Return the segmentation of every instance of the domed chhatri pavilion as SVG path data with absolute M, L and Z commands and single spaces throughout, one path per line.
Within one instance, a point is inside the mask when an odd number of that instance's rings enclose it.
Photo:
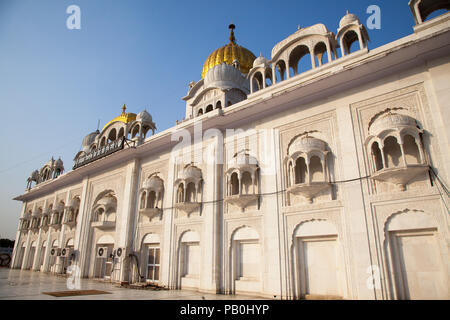
M 246 294 L 279 299 L 450 299 L 449 228 L 450 129 L 446 122 L 450 96 L 450 2 L 446 0 L 411 0 L 409 4 L 415 24 L 410 35 L 375 49 L 369 49 L 369 32 L 357 16 L 348 12 L 340 21 L 336 34 L 322 24 L 298 29 L 274 46 L 270 57 L 256 56 L 249 50 L 237 44 L 234 25 L 230 25 L 229 43 L 209 54 L 203 66 L 201 80 L 191 82 L 184 100 L 186 104 L 185 117 L 173 127 L 155 134 L 156 126 L 149 112 L 131 113 L 124 104 L 121 113 L 102 128 L 83 137 L 81 150 L 75 155 L 73 169 L 67 171 L 61 159 L 52 159 L 30 175 L 25 192 L 14 199 L 23 202 L 11 268 L 58 274 L 68 274 L 110 282 L 138 284 L 152 283 L 171 289 L 187 289 L 213 293 Z

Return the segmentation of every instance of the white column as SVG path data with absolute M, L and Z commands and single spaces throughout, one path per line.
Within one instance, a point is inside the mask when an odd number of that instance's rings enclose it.
M 90 237 L 90 228 L 91 213 L 88 206 L 89 182 L 89 178 L 87 175 L 83 180 L 83 187 L 80 202 L 80 206 L 78 218 L 76 227 L 75 231 L 74 244 L 75 259 L 73 260 L 72 265 L 77 265 L 79 268 L 81 273 L 81 277 L 88 277 L 89 256 L 91 252 L 89 237 Z
M 21 269 L 24 270 L 25 268 L 26 270 L 29 263 L 29 254 L 31 247 L 30 248 L 31 238 L 31 233 L 32 235 L 31 226 L 31 218 L 30 216 L 30 221 L 28 227 L 27 237 L 25 250 L 24 255 L 24 257 Z M 31 212 L 34 212 L 36 208 L 36 204 L 35 202 L 33 206 Z
M 367 184 L 364 179 L 341 184 L 343 209 L 340 213 L 342 216 L 343 229 L 347 230 L 344 235 L 339 234 L 339 240 L 346 249 L 343 259 L 347 265 L 347 270 L 346 279 L 342 279 L 348 283 L 348 291 L 344 297 L 350 299 L 365 299 L 370 300 L 375 298 L 375 292 L 377 292 L 377 298 L 381 299 L 381 292 L 378 290 L 369 289 L 367 285 L 367 280 L 369 276 L 366 270 L 372 265 L 381 265 L 377 260 L 375 248 L 372 219 L 371 207 L 368 201 L 369 197 L 369 193 Z M 337 122 L 350 124 L 340 128 L 338 137 L 336 137 L 341 143 L 341 151 L 342 175 L 337 172 L 336 180 L 348 180 L 369 174 L 366 172 L 360 172 L 358 163 L 358 159 L 355 155 L 360 154 L 357 150 L 357 146 L 354 137 L 354 126 L 352 120 L 352 115 L 350 105 L 342 103 L 336 110 Z
M 18 228 L 17 229 L 16 234 L 15 243 L 12 255 L 11 266 L 11 268 L 16 269 L 22 267 L 17 265 L 18 263 L 17 259 L 20 254 L 21 250 L 21 244 L 23 237 L 23 235 L 20 229 L 21 227 L 21 220 L 19 220 Z M 21 214 L 20 212 L 20 217 L 21 219 L 24 215 L 26 210 L 27 202 L 23 202 L 22 205 Z
M 201 237 L 201 253 L 200 290 L 208 292 L 215 293 L 219 290 L 220 286 L 219 280 L 221 271 L 219 265 L 221 251 L 220 249 L 221 237 L 219 233 L 219 219 L 221 216 L 221 202 L 217 201 L 223 197 L 222 187 L 223 185 L 223 165 L 218 162 L 219 150 L 224 147 L 222 139 L 216 136 L 206 142 L 214 145 L 214 154 L 217 157 L 212 161 L 206 161 L 204 168 L 203 202 L 211 202 L 204 205 L 202 214 L 203 218 L 203 237 Z
M 116 239 L 116 248 L 124 248 L 131 249 L 132 247 L 134 235 L 134 223 L 135 217 L 138 213 L 136 209 L 137 202 L 138 176 L 140 172 L 139 160 L 135 159 L 128 163 L 126 170 L 125 185 L 124 189 L 123 202 L 121 207 L 122 209 L 122 213 L 116 227 L 116 238 L 118 234 L 118 239 Z M 126 258 L 121 260 L 119 281 L 129 282 L 130 278 L 130 259 Z
M 42 228 L 39 228 L 39 232 L 38 237 L 36 241 L 37 244 L 36 245 L 35 254 L 33 262 L 32 269 L 34 271 L 39 271 L 40 265 L 40 259 L 42 246 L 41 243 L 42 242 L 41 240 L 43 231 Z M 44 206 L 45 208 L 45 203 Z
M 59 240 L 59 246 L 61 249 L 65 248 L 66 234 L 67 225 L 65 224 L 64 223 L 66 219 L 67 211 L 69 210 L 65 209 L 70 202 L 70 198 L 71 196 L 70 191 L 67 191 L 66 197 L 64 202 L 65 204 L 65 208 L 64 206 L 61 222 Z M 64 268 L 63 262 L 65 258 L 63 257 L 57 257 L 57 265 L 56 267 L 57 273 L 63 273 L 63 266 Z

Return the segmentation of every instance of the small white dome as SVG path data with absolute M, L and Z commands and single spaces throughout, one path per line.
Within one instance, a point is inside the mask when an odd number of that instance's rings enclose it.
M 238 69 L 225 63 L 222 63 L 209 70 L 205 76 L 204 80 L 204 84 L 205 88 L 213 87 L 222 89 L 243 88 L 249 87 L 246 84 L 246 79 Z
M 198 180 L 202 179 L 202 173 L 200 169 L 194 166 L 189 166 L 184 169 L 182 174 L 182 178 L 186 180 Z
M 152 122 L 152 117 L 146 110 L 139 112 L 136 119 L 139 121 L 140 120 L 144 122 Z
M 264 67 L 268 65 L 269 63 L 267 59 L 261 55 L 259 57 L 254 60 L 253 66 L 254 68 L 260 66 L 264 66 Z
M 90 146 L 95 140 L 95 139 L 100 133 L 98 130 L 96 131 L 91 133 L 86 136 L 85 137 L 82 142 L 82 146 L 83 150 L 86 149 L 88 150 Z
M 319 139 L 309 136 L 301 136 L 303 137 L 298 137 L 291 141 L 288 147 L 288 151 L 289 155 L 291 155 L 297 152 L 308 153 L 312 151 L 316 151 L 325 152 L 327 151 L 327 143 Z
M 339 24 L 339 28 L 344 28 L 342 27 L 346 26 L 350 24 L 354 24 L 355 23 L 359 25 L 360 23 L 360 21 L 358 17 L 354 14 L 348 13 L 347 11 L 347 14 L 341 19 Z
M 164 188 L 162 179 L 157 176 L 153 176 L 144 182 L 143 188 L 151 190 L 156 191 L 160 191 Z
M 369 134 L 375 136 L 379 134 L 385 130 L 396 128 L 407 127 L 417 128 L 417 123 L 415 119 L 407 115 L 390 112 L 388 112 L 371 121 L 369 125 Z
M 229 168 L 239 168 L 256 167 L 258 166 L 258 162 L 256 158 L 246 153 L 242 152 L 240 152 L 232 158 L 228 165 Z

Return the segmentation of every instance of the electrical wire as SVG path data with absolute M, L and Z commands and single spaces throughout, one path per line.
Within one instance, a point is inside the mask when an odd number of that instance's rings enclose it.
M 441 197 L 448 212 L 450 212 L 445 201 L 442 193 L 440 188 L 439 188 L 438 184 L 441 186 L 447 197 L 450 197 L 450 193 L 448 189 L 434 170 L 430 165 L 429 167 L 430 171 L 438 183 L 435 183 L 437 187 Z M 360 177 L 352 179 L 328 182 L 331 184 L 341 184 L 358 181 L 364 180 L 370 178 L 370 176 L 363 176 L 365 177 Z M 255 194 L 255 196 L 261 197 L 278 195 L 279 194 L 284 194 L 288 190 L 284 189 L 275 192 L 263 193 Z M 213 200 L 209 201 L 204 201 L 198 203 L 202 205 L 219 203 L 225 201 L 223 197 L 222 199 Z M 159 208 L 162 210 L 170 210 L 178 208 L 173 206 L 171 207 Z
M 329 182 L 329 184 L 340 184 L 358 181 L 370 178 L 370 176 L 364 176 L 366 177 L 361 177 L 352 179 L 337 181 Z M 254 194 L 254 195 L 259 197 L 270 196 L 286 193 L 288 191 L 285 189 L 277 191 L 266 193 L 262 193 Z M 208 201 L 203 201 L 197 203 L 201 204 L 214 204 L 225 201 L 224 197 L 221 199 L 214 200 Z M 163 208 L 159 208 L 159 209 L 164 210 L 176 209 L 178 207 L 167 207 Z
M 438 181 L 442 188 L 445 192 L 447 196 L 450 196 L 450 194 L 449 190 L 446 186 L 442 181 L 435 171 L 430 165 L 429 167 L 431 172 L 436 179 Z
M 438 190 L 443 203 L 446 208 L 448 213 L 450 213 L 450 211 L 445 200 L 440 188 L 439 185 L 441 185 L 442 189 L 443 189 L 447 196 L 447 198 L 450 197 L 448 190 L 445 185 L 441 180 L 437 174 L 431 166 L 430 167 L 429 166 L 431 172 L 433 177 L 434 177 L 435 184 Z
M 134 257 L 135 259 L 137 269 L 138 273 L 139 276 L 141 280 L 145 278 L 145 277 L 141 275 L 140 270 L 140 266 L 138 258 L 135 253 L 130 253 L 129 255 L 130 257 Z

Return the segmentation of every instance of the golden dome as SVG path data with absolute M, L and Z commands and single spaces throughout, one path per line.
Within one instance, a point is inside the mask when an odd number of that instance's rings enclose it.
M 112 120 L 105 125 L 102 130 L 103 130 L 110 124 L 118 121 L 122 122 L 126 124 L 135 120 L 137 115 L 133 113 L 125 113 L 126 107 L 125 103 L 124 106 L 122 108 L 122 113 L 117 117 Z
M 240 46 L 235 43 L 234 30 L 235 27 L 232 23 L 229 27 L 231 31 L 230 34 L 230 42 L 226 45 L 212 52 L 204 64 L 202 72 L 202 78 L 204 78 L 207 72 L 215 66 L 224 63 L 231 65 L 235 59 L 240 63 L 240 71 L 246 75 L 253 66 L 253 62 L 256 58 L 254 54 L 246 48 Z

